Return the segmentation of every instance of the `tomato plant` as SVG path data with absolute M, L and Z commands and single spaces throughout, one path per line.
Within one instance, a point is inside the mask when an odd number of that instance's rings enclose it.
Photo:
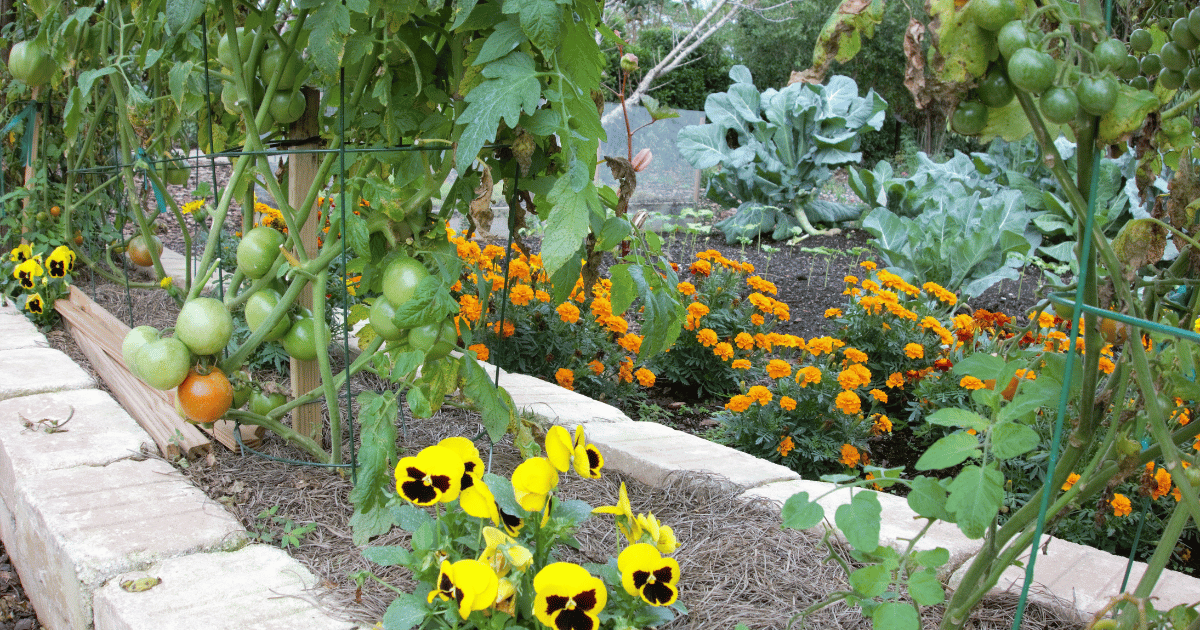
M 233 331 L 233 322 L 231 316 L 223 303 L 218 299 L 201 297 L 190 300 L 183 305 L 176 321 L 175 336 L 197 355 L 213 355 L 223 350 L 228 343 Z
M 151 386 L 161 390 L 169 390 L 179 385 L 187 375 L 191 364 L 191 353 L 187 346 L 174 336 L 145 342 L 136 352 L 134 356 L 135 373 Z
M 31 40 L 16 43 L 12 45 L 9 55 L 9 70 L 13 77 L 32 87 L 40 86 L 49 82 L 55 68 L 53 59 L 46 48 L 39 42 Z
M 236 254 L 237 266 L 248 278 L 259 279 L 268 273 L 280 254 L 279 248 L 283 245 L 285 238 L 283 234 L 274 228 L 262 226 L 251 229 L 246 233 L 238 244 Z
M 316 359 L 317 355 L 318 331 L 315 319 L 309 315 L 296 320 L 283 338 L 282 342 L 285 349 L 290 356 L 298 360 L 307 361 Z M 328 338 L 328 330 L 320 336 L 323 340 Z
M 1014 94 L 1010 82 L 998 66 L 981 79 L 976 89 L 979 100 L 986 106 L 990 108 L 1000 108 L 1012 101 Z
M 958 105 L 951 119 L 951 125 L 956 133 L 969 136 L 978 134 L 986 125 L 988 118 L 988 109 L 984 104 L 973 101 L 964 101 Z
M 383 282 L 383 294 L 394 307 L 402 306 L 412 298 L 421 280 L 429 276 L 429 272 L 419 260 L 402 255 L 392 261 L 384 271 Z
M 1136 52 L 1144 53 L 1150 50 L 1153 45 L 1153 37 L 1149 30 L 1142 28 L 1134 30 L 1130 35 L 1129 41 L 1130 49 Z
M 268 111 L 276 123 L 289 124 L 300 119 L 304 113 L 306 105 L 306 99 L 300 90 L 294 91 L 278 91 L 271 99 Z
M 1118 95 L 1118 86 L 1115 78 L 1109 75 L 1101 76 L 1085 76 L 1081 79 L 1076 91 L 1080 107 L 1089 114 L 1099 116 L 1108 112 L 1115 106 Z
M 221 418 L 232 406 L 234 395 L 233 387 L 223 372 L 217 368 L 212 368 L 205 373 L 193 369 L 188 372 L 185 379 L 176 387 L 176 394 L 179 405 L 189 421 L 198 424 L 213 422 Z
M 393 320 L 395 313 L 395 309 L 385 296 L 377 297 L 371 307 L 369 315 L 369 322 L 377 334 L 384 339 L 391 341 L 399 340 L 405 336 L 406 331 L 396 326 Z
M 447 356 L 455 346 L 458 336 L 453 320 L 446 320 L 412 328 L 409 332 L 408 343 L 412 348 L 425 352 L 427 360 L 435 360 Z
M 252 333 L 258 331 L 263 326 L 273 309 L 277 306 L 281 299 L 281 295 L 273 289 L 265 288 L 254 293 L 247 299 L 245 307 L 245 318 Z M 263 341 L 275 341 L 283 338 L 292 325 L 292 321 L 285 313 L 265 337 Z
M 1128 55 L 1124 43 L 1116 38 L 1104 40 L 1096 45 L 1093 51 L 1097 64 L 1101 70 L 1106 69 L 1117 69 L 1123 66 Z
M 156 236 L 150 234 L 149 238 L 142 234 L 138 234 L 129 241 L 126 251 L 131 261 L 135 264 L 142 267 L 149 267 L 153 265 L 153 258 L 150 252 L 152 246 L 155 252 L 154 256 L 161 256 L 164 247 L 162 241 Z
M 1055 66 L 1053 58 L 1047 53 L 1039 52 L 1031 48 L 1021 48 L 1013 53 L 1007 65 L 1009 77 L 1013 85 L 1024 91 L 1039 95 L 1053 84 L 1055 72 Z
M 971 0 L 968 9 L 973 20 L 980 28 L 990 31 L 996 31 L 1017 17 L 1017 9 L 1013 0 Z
M 287 402 L 287 398 L 284 394 L 277 392 L 268 393 L 260 390 L 254 390 L 249 397 L 249 410 L 254 413 L 265 416 Z
M 1062 124 L 1074 121 L 1079 112 L 1079 103 L 1075 93 L 1067 88 L 1053 87 L 1043 93 L 1039 102 L 1043 115 L 1049 120 L 1055 123 Z
M 997 34 L 997 45 L 1001 54 L 1006 59 L 1010 58 L 1018 50 L 1022 48 L 1031 47 L 1032 45 L 1029 35 L 1022 20 L 1013 20 L 1004 25 Z

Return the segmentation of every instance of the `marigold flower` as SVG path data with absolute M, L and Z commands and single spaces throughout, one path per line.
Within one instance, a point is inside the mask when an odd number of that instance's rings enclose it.
M 753 313 L 750 318 L 752 325 L 757 326 L 761 326 L 765 323 L 765 319 L 762 315 L 758 313 Z
M 677 284 L 677 289 L 679 293 L 685 296 L 690 296 L 695 294 L 696 290 L 695 286 L 689 282 L 684 281 Z
M 922 285 L 922 289 L 936 298 L 950 306 L 954 306 L 957 302 L 957 298 L 956 294 L 948 290 L 933 282 L 927 282 Z
M 628 323 L 623 317 L 615 315 L 609 315 L 600 320 L 604 327 L 610 331 L 617 334 L 622 335 L 626 334 L 628 330 Z
M 855 415 L 861 411 L 861 400 L 858 395 L 851 391 L 843 391 L 836 396 L 835 404 L 839 410 L 848 415 Z
M 593 359 L 588 365 L 589 370 L 594 374 L 598 376 L 604 373 L 605 367 L 603 363 L 598 360 Z
M 905 355 L 911 359 L 920 359 L 924 358 L 924 348 L 920 344 L 914 343 L 908 343 L 905 347 Z
M 517 306 L 524 306 L 530 303 L 534 298 L 534 291 L 529 285 L 523 284 L 516 284 L 510 289 L 509 298 L 512 303 Z
M 858 465 L 862 458 L 862 455 L 856 447 L 848 443 L 841 446 L 841 456 L 839 461 L 848 467 L 854 467 Z
M 420 451 L 417 456 L 403 457 L 395 467 L 396 488 L 399 495 L 410 502 L 420 506 L 426 506 L 441 502 L 450 502 L 457 498 L 461 490 L 461 480 L 465 470 L 464 462 L 456 452 L 444 446 L 432 445 Z
M 789 334 L 778 335 L 774 345 L 789 348 L 794 348 L 800 350 L 807 349 L 803 339 L 795 335 Z
M 602 298 L 596 298 L 592 301 L 591 308 L 592 315 L 598 320 L 612 315 L 612 306 L 609 300 Z
M 784 436 L 777 447 L 777 450 L 781 457 L 786 457 L 791 451 L 795 449 L 795 445 L 791 436 Z
M 713 347 L 713 354 L 717 355 L 723 361 L 727 361 L 733 358 L 733 346 L 727 341 L 723 341 Z
M 797 401 L 791 397 L 785 396 L 781 396 L 779 403 L 781 408 L 788 411 L 791 411 L 795 409 L 797 405 Z
M 737 369 L 748 370 L 751 366 L 751 362 L 747 359 L 737 359 L 732 362 L 731 367 L 733 369 Z
M 535 291 L 535 298 L 540 302 L 545 303 L 549 303 L 552 299 L 550 295 L 545 291 L 539 289 Z
M 982 380 L 976 377 L 968 375 L 963 377 L 960 381 L 959 385 L 964 388 L 972 391 L 985 388 L 986 386 Z
M 1099 360 L 1099 364 L 1098 366 L 1099 370 L 1105 374 L 1111 374 L 1115 369 L 1115 364 L 1112 360 L 1107 357 L 1102 356 Z
M 739 332 L 734 339 L 734 344 L 739 348 L 746 351 L 754 350 L 754 337 L 746 332 Z
M 485 344 L 479 343 L 468 346 L 468 350 L 475 352 L 475 353 L 479 361 L 486 361 L 490 355 L 488 347 Z
M 564 302 L 557 307 L 556 311 L 563 322 L 570 324 L 574 324 L 579 321 L 580 315 L 581 315 L 579 310 L 575 305 L 568 302 Z
M 856 285 L 859 281 L 858 277 L 851 275 L 846 275 L 843 280 L 845 284 L 850 285 Z
M 775 284 L 762 278 L 758 275 L 747 277 L 747 285 L 754 289 L 756 291 L 763 293 L 768 293 L 772 295 L 777 295 L 777 288 Z
M 877 269 L 876 263 L 872 261 L 863 261 L 859 263 L 862 268 L 869 271 L 873 271 Z
M 946 358 L 939 358 L 934 361 L 934 368 L 942 372 L 946 372 L 953 368 L 953 362 Z
M 618 568 L 622 577 L 622 586 L 629 595 L 640 598 L 645 602 L 653 606 L 668 606 L 674 603 L 678 596 L 678 584 L 680 569 L 677 561 L 669 557 L 664 558 L 655 546 L 645 543 L 638 543 L 628 547 L 618 555 Z
M 1113 507 L 1114 516 L 1120 517 L 1131 514 L 1131 504 L 1128 498 L 1122 494 L 1117 493 L 1109 503 Z
M 529 281 L 531 278 L 529 265 L 525 261 L 518 259 L 514 259 L 509 262 L 509 274 L 510 278 L 517 280 Z
M 1164 468 L 1159 467 L 1153 475 L 1154 484 L 1151 488 L 1151 498 L 1155 500 L 1171 492 L 1172 484 L 1170 473 Z M 1152 466 L 1153 462 L 1148 465 Z
M 752 400 L 763 406 L 767 405 L 772 400 L 773 395 L 767 387 L 759 385 L 750 387 L 746 395 Z
M 818 384 L 821 382 L 822 374 L 821 370 L 814 366 L 806 366 L 797 371 L 796 377 L 796 381 L 802 387 L 806 387 L 810 384 Z
M 533 606 L 535 616 L 548 627 L 558 629 L 596 630 L 600 624 L 598 616 L 607 603 L 607 593 L 603 581 L 591 575 L 582 566 L 564 562 L 557 562 L 546 566 L 534 577 L 533 584 L 536 594 Z
M 849 366 L 838 374 L 837 379 L 840 386 L 845 390 L 853 390 L 869 384 L 871 377 L 870 371 L 862 365 L 854 364 Z
M 469 322 L 478 322 L 482 315 L 482 306 L 477 296 L 473 294 L 465 294 L 459 297 L 459 315 Z
M 778 320 L 786 321 L 790 319 L 790 309 L 787 303 L 779 301 L 774 301 L 772 308 L 772 313 Z
M 880 403 L 888 403 L 888 395 L 881 390 L 876 388 L 877 389 L 871 389 L 868 393 Z
M 724 407 L 728 410 L 738 413 L 746 411 L 754 401 L 748 396 L 739 394 L 730 398 Z
M 719 338 L 716 332 L 708 328 L 704 328 L 698 332 L 696 339 L 702 346 L 707 347 L 713 346 L 719 342 Z
M 472 611 L 489 609 L 495 601 L 498 589 L 498 576 L 490 565 L 475 559 L 464 559 L 453 563 L 443 559 L 435 587 L 428 595 L 427 602 L 431 603 L 436 599 L 457 602 L 460 617 L 465 620 Z
M 884 433 L 889 433 L 892 431 L 893 425 L 889 418 L 883 415 L 879 415 L 875 419 L 872 426 L 872 435 L 881 435 Z
M 773 379 L 785 378 L 791 375 L 792 371 L 791 365 L 785 361 L 778 359 L 772 359 L 765 368 L 768 376 Z
M 644 368 L 640 368 L 634 373 L 634 375 L 638 382 L 642 387 L 651 387 L 656 383 L 656 375 L 648 369 Z
M 689 266 L 689 271 L 694 275 L 704 276 L 706 277 L 710 275 L 712 270 L 711 263 L 705 260 L 698 260 Z
M 554 372 L 554 380 L 558 382 L 558 386 L 566 389 L 575 390 L 575 373 L 569 368 L 563 367 Z
M 1080 479 L 1080 475 L 1073 472 L 1069 474 L 1067 479 L 1061 487 L 1061 490 L 1066 491 L 1071 489 L 1076 482 Z
M 896 388 L 903 389 L 904 383 L 904 376 L 899 372 L 893 372 L 888 377 L 886 381 L 886 386 L 890 388 Z
M 638 354 L 644 337 L 631 333 L 625 335 L 618 340 L 618 344 L 632 354 Z
M 853 347 L 848 347 L 843 350 L 843 356 L 850 361 L 856 363 L 865 363 L 869 360 L 867 354 Z

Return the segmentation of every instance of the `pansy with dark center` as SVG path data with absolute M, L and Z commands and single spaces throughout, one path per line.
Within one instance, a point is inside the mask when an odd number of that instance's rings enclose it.
M 472 559 L 465 559 L 452 563 L 448 560 L 443 560 L 435 588 L 427 595 L 427 602 L 432 604 L 435 599 L 446 601 L 452 600 L 457 603 L 459 614 L 465 620 L 472 611 L 489 609 L 495 602 L 498 590 L 498 578 L 492 567 L 485 563 Z
M 463 510 L 471 516 L 490 519 L 495 524 L 500 524 L 500 514 L 493 495 L 488 487 L 482 480 L 484 466 L 478 450 L 472 441 L 464 437 L 457 436 L 444 439 L 437 444 L 457 454 L 464 464 L 464 471 L 461 477 L 459 501 Z
M 36 314 L 44 314 L 44 301 L 41 295 L 36 293 L 28 296 L 25 307 L 29 312 Z
M 622 585 L 628 594 L 638 596 L 647 603 L 654 606 L 668 606 L 674 603 L 678 596 L 679 564 L 672 558 L 664 558 L 653 545 L 640 543 L 628 546 L 618 557 L 618 568 L 622 576 Z
M 32 248 L 28 243 L 24 243 L 14 248 L 10 253 L 10 261 L 20 264 L 32 258 L 33 258 Z
M 547 457 L 559 472 L 566 472 L 572 467 L 582 477 L 595 479 L 600 477 L 600 470 L 604 464 L 603 456 L 595 446 L 587 443 L 583 425 L 577 426 L 573 440 L 565 428 L 557 425 L 548 430 L 545 442 Z
M 37 258 L 30 258 L 15 267 L 13 277 L 18 280 L 21 286 L 26 289 L 32 289 L 36 284 L 35 278 L 39 277 L 43 275 L 43 269 Z
M 75 254 L 71 249 L 64 245 L 56 248 L 47 259 L 47 269 L 50 276 L 56 278 L 61 278 L 74 269 Z
M 545 566 L 534 578 L 534 587 L 536 594 L 534 605 L 535 616 L 545 625 L 556 630 L 594 630 L 599 627 L 598 614 L 607 604 L 607 592 L 603 582 L 578 565 L 564 562 L 558 562 Z
M 397 492 L 408 501 L 420 506 L 427 506 L 439 502 L 450 502 L 457 498 L 461 489 L 461 481 L 465 468 L 461 458 L 452 450 L 442 446 L 435 445 L 424 448 L 417 456 L 402 458 L 396 467 L 395 472 Z

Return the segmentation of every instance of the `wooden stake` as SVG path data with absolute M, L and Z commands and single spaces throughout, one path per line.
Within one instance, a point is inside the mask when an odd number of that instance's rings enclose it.
M 309 191 L 318 171 L 320 159 L 317 154 L 294 153 L 288 156 L 288 200 L 293 209 L 298 211 Z M 296 407 L 293 413 L 293 429 L 322 443 L 323 409 L 319 402 Z M 302 361 L 292 358 L 290 362 L 291 391 L 294 397 L 310 391 L 321 384 L 319 368 L 316 361 Z M 289 136 L 294 139 L 317 137 L 319 131 L 318 116 L 319 94 L 311 88 L 303 88 L 306 99 L 306 110 L 303 116 L 292 125 Z M 318 218 L 314 208 L 305 224 L 301 226 L 296 247 L 301 248 L 311 257 L 317 253 Z M 309 284 L 299 298 L 300 305 L 310 309 L 313 304 L 313 287 Z M 295 147 L 299 149 L 318 148 L 318 144 L 308 144 Z

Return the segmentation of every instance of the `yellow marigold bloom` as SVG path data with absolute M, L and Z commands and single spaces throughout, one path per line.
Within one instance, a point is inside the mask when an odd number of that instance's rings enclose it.
M 631 333 L 625 335 L 618 340 L 618 344 L 632 354 L 638 354 L 644 337 Z
M 512 259 L 509 264 L 509 277 L 518 280 L 529 281 L 531 277 L 529 265 L 525 261 L 518 259 Z
M 823 353 L 827 353 L 831 354 L 833 351 L 833 339 L 829 337 L 822 337 L 818 338 L 814 338 L 807 343 L 807 349 L 814 357 L 819 356 Z
M 765 313 L 771 313 L 773 310 L 773 306 L 774 300 L 758 292 L 753 292 L 746 299 L 759 310 Z
M 173 276 L 165 276 L 160 282 L 160 287 L 164 289 L 170 288 L 173 283 Z
M 505 256 L 505 252 L 504 248 L 494 244 L 487 244 L 481 252 L 481 258 L 486 261 L 491 261 L 497 258 Z
M 754 335 L 755 345 L 759 348 L 769 352 L 773 348 L 771 340 L 767 335 L 760 333 Z
M 884 307 L 884 301 L 879 296 L 867 296 L 860 299 L 858 303 L 861 308 L 868 313 L 873 315 L 877 315 L 881 313 Z
M 1015 370 L 1015 376 L 1018 378 L 1023 378 L 1029 380 L 1036 380 L 1037 374 L 1032 370 L 1022 368 Z
M 968 375 L 963 377 L 960 381 L 959 385 L 964 388 L 972 391 L 985 388 L 985 385 L 982 380 L 976 377 Z
M 773 379 L 785 378 L 791 375 L 792 371 L 792 366 L 785 361 L 778 359 L 773 359 L 768 364 L 766 368 L 767 375 Z
M 746 359 L 737 359 L 732 362 L 731 367 L 733 369 L 739 369 L 746 370 L 750 369 L 751 365 L 750 361 Z
M 685 296 L 690 296 L 695 294 L 696 290 L 695 286 L 692 283 L 684 281 L 677 284 L 677 289 L 679 293 Z
M 699 331 L 696 337 L 698 342 L 705 347 L 710 347 L 718 343 L 719 339 L 716 332 L 708 328 L 706 328 Z
M 725 408 L 736 413 L 740 413 L 746 411 L 754 401 L 747 396 L 739 394 L 734 396 L 726 403 Z
M 791 411 L 795 409 L 797 405 L 797 401 L 790 397 L 786 396 L 782 396 L 779 401 L 780 407 L 787 411 Z
M 861 290 L 855 287 L 851 288 L 848 288 L 843 291 L 843 295 L 848 295 L 856 297 L 861 295 Z
M 752 350 L 754 347 L 754 337 L 748 333 L 744 332 L 739 332 L 734 339 L 734 344 L 739 348 L 746 351 Z
M 550 295 L 545 291 L 539 289 L 535 291 L 535 298 L 540 302 L 545 303 L 549 303 L 552 299 Z
M 908 343 L 905 347 L 905 355 L 911 359 L 920 359 L 924 358 L 924 348 L 920 344 L 914 343 Z
M 622 335 L 626 334 L 628 330 L 628 322 L 622 317 L 614 315 L 609 315 L 611 316 L 604 317 L 601 321 L 605 328 L 612 332 Z
M 849 360 L 856 363 L 864 363 L 868 361 L 868 356 L 864 352 L 852 347 L 848 347 L 843 350 L 843 355 Z
M 468 346 L 468 350 L 475 352 L 478 359 L 485 362 L 489 356 L 489 350 L 485 344 L 473 344 Z
M 894 372 L 889 375 L 886 381 L 886 386 L 890 388 L 898 388 L 902 389 L 904 385 L 904 376 L 899 372 Z
M 884 415 L 878 415 L 875 419 L 872 426 L 872 435 L 881 435 L 885 433 L 889 433 L 892 431 L 893 425 L 889 418 Z
M 687 307 L 687 311 L 689 315 L 698 319 L 709 313 L 710 311 L 709 307 L 699 302 L 692 302 Z
M 762 315 L 758 313 L 751 314 L 751 321 L 752 325 L 757 326 L 761 326 L 765 323 L 765 319 Z
M 743 262 L 740 266 L 740 270 L 745 273 L 755 273 L 755 267 L 752 263 L 748 262 Z
M 198 199 L 184 204 L 181 208 L 181 213 L 185 214 L 189 214 L 203 207 L 206 201 L 202 199 Z
M 750 388 L 746 395 L 753 401 L 763 406 L 767 405 L 773 399 L 773 395 L 767 387 L 759 385 L 757 385 Z
M 1099 360 L 1099 370 L 1106 374 L 1111 374 L 1115 369 L 1115 363 L 1107 357 L 1102 356 Z
M 940 327 L 940 322 L 935 318 L 931 316 L 926 316 L 921 319 L 919 324 L 922 329 L 929 330 L 933 330 Z
M 949 330 L 939 325 L 933 330 L 939 337 L 940 342 L 944 345 L 950 345 L 954 342 L 954 338 Z
M 727 342 L 719 342 L 713 349 L 714 354 L 723 360 L 728 361 L 734 356 L 734 351 L 732 345 Z
M 840 462 L 849 467 L 854 467 L 858 465 L 861 460 L 861 454 L 856 447 L 850 444 L 844 444 L 841 448 L 841 455 Z
M 656 376 L 649 370 L 645 368 L 640 368 L 633 374 L 642 387 L 651 387 L 655 384 Z
M 869 271 L 873 271 L 877 269 L 876 263 L 871 261 L 862 261 L 859 265 L 864 269 Z
M 1069 474 L 1067 479 L 1061 487 L 1061 490 L 1066 491 L 1071 489 L 1076 482 L 1080 479 L 1080 475 L 1073 472 Z
M 814 366 L 807 366 L 798 370 L 796 376 L 796 381 L 802 387 L 806 387 L 810 384 L 818 384 L 821 382 L 822 374 L 821 370 Z
M 953 318 L 953 325 L 956 330 L 967 331 L 973 332 L 978 329 L 974 319 L 971 316 L 964 313 L 957 315 Z
M 604 373 L 605 368 L 604 364 L 597 360 L 592 360 L 588 365 L 589 370 L 594 374 L 598 376 Z
M 787 303 L 779 301 L 774 301 L 772 309 L 772 313 L 777 319 L 785 321 L 790 320 L 790 308 Z
M 777 449 L 781 457 L 785 457 L 796 447 L 791 436 L 784 436 L 781 441 Z
M 873 280 L 867 279 L 862 282 L 862 290 L 872 293 L 878 292 L 881 286 Z
M 556 310 L 561 320 L 566 323 L 570 324 L 574 324 L 580 319 L 580 311 L 576 306 L 568 302 L 564 302 L 557 307 Z
M 858 278 L 852 275 L 846 275 L 843 280 L 845 284 L 850 285 L 854 285 L 858 284 L 859 280 Z
M 879 389 L 875 388 L 876 389 L 870 389 L 868 393 L 873 397 L 880 403 L 888 403 L 888 397 L 886 393 Z
M 839 410 L 848 415 L 853 415 L 861 412 L 861 400 L 858 395 L 851 391 L 843 391 L 836 396 L 835 403 Z
M 756 275 L 747 278 L 747 285 L 757 291 L 773 295 L 777 295 L 777 288 L 775 284 Z
M 1113 508 L 1114 516 L 1120 517 L 1129 515 L 1131 512 L 1131 504 L 1128 498 L 1122 494 L 1116 493 L 1110 503 Z
M 555 374 L 555 378 L 559 386 L 569 390 L 573 390 L 574 372 L 568 368 L 559 368 Z
M 805 350 L 805 343 L 803 339 L 795 335 L 787 334 L 783 335 L 779 335 L 777 340 L 775 341 L 775 345 L 788 348 L 793 348 L 801 350 Z
M 604 317 L 612 315 L 612 306 L 609 300 L 602 298 L 596 298 L 592 301 L 591 310 L 592 314 L 598 321 Z
M 833 318 L 842 317 L 843 313 L 841 309 L 837 308 L 830 308 L 825 310 L 824 315 L 825 318 Z
M 922 285 L 922 289 L 936 298 L 950 306 L 954 306 L 957 301 L 957 295 L 933 282 L 927 282 Z

